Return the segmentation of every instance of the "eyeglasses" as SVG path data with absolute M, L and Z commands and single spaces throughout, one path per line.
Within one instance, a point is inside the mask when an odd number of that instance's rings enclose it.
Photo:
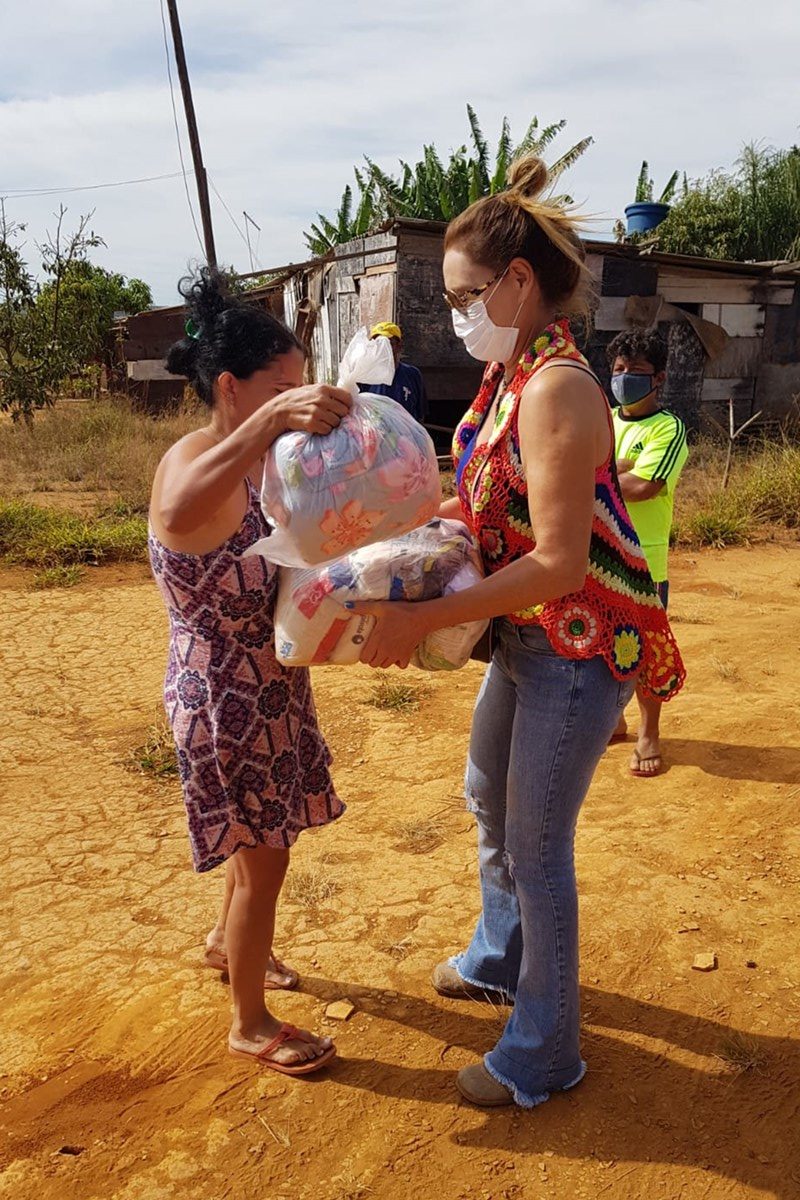
M 451 309 L 463 312 L 476 300 L 503 277 L 508 267 L 500 271 L 485 285 L 472 289 L 457 292 L 447 288 L 442 294 L 446 303 Z

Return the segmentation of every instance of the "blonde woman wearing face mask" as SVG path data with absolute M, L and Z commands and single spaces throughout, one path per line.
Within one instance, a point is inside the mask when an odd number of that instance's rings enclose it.
M 514 1008 L 498 1043 L 480 1063 L 462 1069 L 456 1082 L 462 1094 L 476 1104 L 534 1106 L 579 1082 L 585 1071 L 579 1044 L 578 911 L 573 848 L 576 821 L 596 766 L 637 682 L 649 694 L 666 700 L 677 692 L 685 678 L 680 656 L 618 487 L 610 411 L 604 393 L 574 342 L 566 315 L 587 309 L 587 271 L 574 217 L 542 198 L 547 169 L 536 157 L 515 163 L 508 192 L 479 200 L 450 224 L 445 240 L 444 277 L 455 330 L 471 354 L 488 363 L 481 390 L 453 439 L 459 497 L 443 505 L 442 516 L 463 516 L 478 538 L 488 577 L 460 594 L 421 603 L 362 604 L 354 606 L 379 618 L 361 657 L 372 666 L 407 665 L 413 649 L 431 629 L 492 617 L 494 653 L 475 707 L 466 778 L 467 804 L 477 819 L 482 910 L 468 948 L 435 968 L 432 983 L 444 996 L 508 1000 Z

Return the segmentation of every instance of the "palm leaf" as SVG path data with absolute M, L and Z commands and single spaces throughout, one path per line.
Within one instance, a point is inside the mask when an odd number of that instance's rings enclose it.
M 552 124 L 543 129 L 538 127 L 538 118 L 534 118 L 526 136 L 517 148 L 514 155 L 515 158 L 528 154 L 542 155 L 551 143 L 566 126 L 566 119 Z
M 554 163 L 548 168 L 549 181 L 554 182 L 581 157 L 594 142 L 593 137 L 586 137 L 573 146 Z
M 659 203 L 664 204 L 670 204 L 675 194 L 679 179 L 680 172 L 675 169 L 667 184 L 663 190 L 659 199 Z
M 506 188 L 508 168 L 512 154 L 512 146 L 510 126 L 508 119 L 504 117 L 497 149 L 495 171 L 490 187 L 490 193 L 494 195 Z
M 344 191 L 336 219 L 338 230 L 340 235 L 344 235 L 345 241 L 349 234 L 352 221 L 352 209 L 353 195 L 351 186 L 347 185 Z
M 467 110 L 476 156 L 476 167 L 480 177 L 485 182 L 485 191 L 489 190 L 489 147 L 480 127 L 476 113 L 472 106 L 468 103 Z
M 635 202 L 640 203 L 652 200 L 653 185 L 649 175 L 649 166 L 648 161 L 644 160 L 641 167 L 637 183 L 635 195 Z

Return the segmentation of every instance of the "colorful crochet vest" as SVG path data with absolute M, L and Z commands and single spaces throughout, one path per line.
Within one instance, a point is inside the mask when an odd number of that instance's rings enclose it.
M 579 660 L 601 655 L 619 681 L 635 674 L 646 693 L 667 701 L 682 687 L 686 673 L 666 615 L 623 500 L 617 477 L 612 431 L 612 449 L 608 461 L 596 470 L 594 509 L 587 575 L 582 590 L 508 616 L 513 623 L 542 625 L 556 653 Z M 528 507 L 528 490 L 519 446 L 518 413 L 522 392 L 532 375 L 552 359 L 560 358 L 587 364 L 574 341 L 567 320 L 560 320 L 547 327 L 521 359 L 515 375 L 499 403 L 494 426 L 486 442 L 472 447 L 503 374 L 502 364 L 489 364 L 476 400 L 456 430 L 453 446 L 458 493 L 464 515 L 478 540 L 486 570 L 492 574 L 536 548 Z

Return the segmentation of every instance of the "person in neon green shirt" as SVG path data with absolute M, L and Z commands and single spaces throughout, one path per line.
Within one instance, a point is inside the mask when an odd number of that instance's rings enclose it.
M 613 410 L 617 465 L 622 495 L 665 608 L 668 600 L 668 557 L 675 488 L 688 457 L 685 426 L 679 416 L 660 406 L 660 393 L 666 378 L 667 345 L 656 329 L 621 332 L 608 346 L 607 353 L 612 375 L 611 389 L 618 406 Z M 662 768 L 660 737 L 661 703 L 638 692 L 637 697 L 640 710 L 640 727 L 630 766 L 632 775 L 646 778 L 659 774 Z M 624 715 L 611 741 L 624 740 L 628 734 Z

